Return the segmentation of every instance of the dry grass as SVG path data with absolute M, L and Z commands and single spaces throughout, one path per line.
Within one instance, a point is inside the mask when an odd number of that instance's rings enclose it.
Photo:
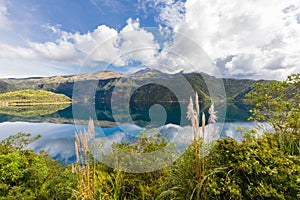
M 190 97 L 190 101 L 188 106 L 187 117 L 191 122 L 194 139 L 193 144 L 194 144 L 194 148 L 195 166 L 195 171 L 196 179 L 199 180 L 204 173 L 203 170 L 204 168 L 202 164 L 200 168 L 200 166 L 199 147 L 198 149 L 199 137 L 200 139 L 199 134 L 200 134 L 199 129 L 199 119 L 200 115 L 199 100 L 198 95 L 196 92 L 195 99 L 195 110 L 194 108 L 194 104 L 192 98 L 193 97 Z M 203 132 L 203 136 L 202 136 L 204 139 L 204 131 L 201 132 Z M 200 177 L 200 173 L 201 171 L 201 175 Z M 202 170 L 201 168 L 202 166 Z
M 199 102 L 198 95 L 196 92 L 195 97 L 195 102 L 193 102 L 192 96 L 191 98 L 190 96 L 190 101 L 188 106 L 187 117 L 191 122 L 194 139 L 193 143 L 194 145 L 195 167 L 195 171 L 196 179 L 200 181 L 200 180 L 204 178 L 205 174 L 205 149 L 204 145 L 205 137 L 205 125 L 206 117 L 204 112 L 202 112 L 202 124 L 201 122 L 202 130 L 202 145 L 200 146 L 201 150 L 200 152 L 198 147 L 199 145 L 200 134 L 199 129 L 199 121 L 200 115 Z M 215 123 L 218 118 L 217 115 L 217 111 L 215 111 L 214 104 L 212 104 L 209 109 L 209 113 L 208 124 Z M 194 105 L 195 103 L 195 108 L 194 110 Z M 200 163 L 200 159 L 201 157 L 201 161 Z
M 93 162 L 94 164 L 94 170 L 90 169 L 91 165 L 90 160 L 91 151 L 90 153 L 89 143 L 91 139 L 95 137 L 94 122 L 90 118 L 88 125 L 88 129 L 83 131 L 84 132 L 80 131 L 79 133 L 75 132 L 75 148 L 76 160 L 76 164 L 72 165 L 72 169 L 73 173 L 77 174 L 79 178 L 79 187 L 78 191 L 75 192 L 78 199 L 93 199 L 95 187 L 95 161 Z

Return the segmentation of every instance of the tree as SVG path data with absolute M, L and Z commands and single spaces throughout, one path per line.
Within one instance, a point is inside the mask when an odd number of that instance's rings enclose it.
M 0 142 L 0 199 L 66 199 L 70 198 L 72 194 L 72 190 L 75 186 L 75 176 L 72 174 L 70 169 L 64 167 L 56 161 L 52 160 L 51 157 L 43 152 L 37 154 L 33 151 L 24 149 L 28 144 L 39 137 L 33 137 L 29 134 L 23 133 L 18 133 Z
M 300 114 L 300 74 L 293 74 L 287 78 L 287 80 L 281 82 L 277 81 L 273 81 L 265 83 L 257 83 L 254 87 L 253 91 L 246 95 L 247 100 L 256 107 L 252 110 L 249 111 L 252 112 L 252 116 L 249 120 L 260 121 L 265 121 L 269 122 L 276 131 L 284 132 L 288 132 L 299 133 L 300 129 L 300 120 L 299 122 Z
M 300 74 L 293 74 L 287 78 L 287 80 L 281 82 L 277 81 L 272 81 L 268 83 L 260 83 L 255 85 L 253 91 L 247 95 L 248 101 L 253 104 L 255 108 L 252 111 L 251 109 L 252 115 L 249 120 L 260 121 L 265 121 L 271 124 L 275 131 L 274 135 L 276 136 L 277 141 L 280 145 L 282 150 L 286 151 L 293 155 L 300 155 L 300 110 Z

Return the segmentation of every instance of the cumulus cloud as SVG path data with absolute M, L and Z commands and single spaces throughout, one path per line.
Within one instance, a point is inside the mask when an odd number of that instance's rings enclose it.
M 154 37 L 152 33 L 145 30 L 141 28 L 138 20 L 133 22 L 130 18 L 127 23 L 129 24 L 125 27 L 123 29 L 120 33 L 120 55 L 124 55 L 124 59 L 127 60 L 138 60 L 145 64 L 150 63 L 155 59 L 155 56 L 159 48 L 159 44 L 156 42 Z
M 187 0 L 185 4 L 185 20 L 172 26 L 173 30 L 183 33 L 197 42 L 208 54 L 216 63 L 221 64 L 220 68 L 221 72 L 224 76 L 237 77 L 264 78 L 276 78 L 281 79 L 293 72 L 299 72 L 300 64 L 300 26 L 299 22 L 300 8 L 300 1 L 291 0 L 283 1 L 277 0 L 271 4 L 268 0 L 253 1 L 225 0 L 202 1 L 194 0 Z
M 225 0 L 200 1 L 196 0 L 158 0 L 150 1 L 139 1 L 143 8 L 151 7 L 157 11 L 157 21 L 162 25 L 155 31 L 141 27 L 139 19 L 128 19 L 126 25 L 120 31 L 102 24 L 90 32 L 84 33 L 74 33 L 63 31 L 60 26 L 44 26 L 56 34 L 56 40 L 44 42 L 28 41 L 22 46 L 13 46 L 6 44 L 0 44 L 0 58 L 11 59 L 16 58 L 20 59 L 44 61 L 52 61 L 78 65 L 84 64 L 91 65 L 96 62 L 112 63 L 114 66 L 121 67 L 129 65 L 133 61 L 139 61 L 142 65 L 168 72 L 177 72 L 182 70 L 186 72 L 201 71 L 214 75 L 218 75 L 218 70 L 224 77 L 283 79 L 289 74 L 300 71 L 300 1 L 290 0 L 284 1 L 276 0 L 271 5 L 268 0 L 253 1 Z M 7 11 L 4 2 L 0 0 L 0 28 L 6 19 Z M 214 62 L 218 69 L 212 65 Z
M 118 36 L 118 32 L 116 30 L 104 25 L 101 25 L 96 28 L 93 32 L 89 32 L 85 34 L 78 34 L 80 33 L 70 34 L 67 38 L 68 40 L 73 42 L 74 48 L 76 48 L 79 53 L 80 51 L 81 55 L 80 59 L 82 63 L 85 57 L 89 57 L 89 59 L 96 61 L 104 61 L 109 62 L 111 59 L 111 57 L 115 57 L 117 54 L 117 49 L 114 45 L 114 42 L 112 38 L 114 38 Z M 108 43 L 107 40 L 111 40 Z M 92 53 L 94 54 L 92 55 L 88 55 Z
M 78 65 L 85 64 L 90 64 L 94 62 L 100 61 L 113 64 L 117 66 L 125 66 L 129 60 L 137 60 L 143 63 L 148 63 L 153 60 L 160 45 L 156 42 L 152 33 L 140 27 L 139 20 L 127 19 L 127 25 L 120 31 L 119 31 L 104 25 L 99 26 L 91 32 L 88 32 L 84 34 L 66 32 L 61 30 L 59 26 L 45 26 L 55 34 L 57 35 L 57 39 L 54 41 L 50 41 L 42 43 L 38 42 L 27 41 L 27 44 L 23 46 L 14 46 L 6 44 L 1 44 L 0 54 L 0 58 L 9 58 L 28 59 L 50 61 L 54 61 L 74 64 Z
M 43 43 L 31 42 L 30 40 L 28 43 L 28 48 L 35 52 L 38 58 L 45 60 L 56 61 L 75 64 L 80 65 L 89 54 L 95 49 L 98 50 L 93 52 L 93 58 L 91 55 L 89 58 L 95 61 L 108 61 L 112 56 L 116 55 L 116 49 L 118 48 L 114 47 L 113 41 L 104 43 L 105 41 L 118 35 L 118 33 L 116 30 L 104 25 L 99 26 L 94 30 L 92 32 L 88 32 L 84 34 L 77 33 L 71 33 L 64 31 L 60 29 L 59 25 L 53 26 L 47 25 L 46 27 L 55 34 L 58 35 L 56 41 L 51 41 Z
M 146 5 L 155 9 L 158 13 L 157 19 L 160 23 L 173 31 L 173 39 L 172 43 L 167 43 L 159 54 L 155 59 L 158 63 L 173 67 L 174 70 L 182 69 L 186 72 L 195 71 L 202 71 L 214 75 L 221 73 L 221 76 L 243 78 L 251 78 L 284 79 L 287 75 L 300 71 L 300 1 L 291 0 L 285 1 L 276 0 L 276 3 L 271 4 L 266 0 L 257 1 L 219 0 L 208 1 L 188 0 L 186 2 L 171 0 L 156 0 L 154 1 L 143 1 Z M 218 69 L 210 64 L 210 61 L 216 65 Z M 179 56 L 170 55 L 170 51 Z M 180 33 L 184 34 L 186 38 L 179 34 Z M 186 65 L 187 60 L 191 65 Z M 204 54 L 207 52 L 208 56 Z

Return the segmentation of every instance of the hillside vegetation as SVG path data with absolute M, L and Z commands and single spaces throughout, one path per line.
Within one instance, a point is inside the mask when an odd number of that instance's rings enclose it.
M 52 92 L 41 90 L 19 90 L 17 91 L 9 92 L 1 94 L 0 95 L 0 106 L 4 107 L 7 106 L 29 105 L 44 104 L 62 104 L 71 102 L 70 98 L 62 94 L 56 94 Z
M 139 98 L 144 96 L 145 93 L 151 93 L 152 99 L 160 100 L 161 94 L 157 89 L 159 87 L 152 84 L 148 85 L 146 80 L 154 79 L 158 82 L 170 83 L 175 88 L 183 88 L 179 78 L 186 78 L 182 81 L 188 81 L 191 87 L 198 93 L 201 100 L 209 100 L 210 94 L 207 85 L 209 84 L 215 90 L 223 91 L 225 89 L 227 101 L 239 101 L 244 99 L 245 95 L 251 91 L 255 83 L 260 82 L 268 82 L 266 81 L 261 81 L 241 79 L 230 79 L 226 78 L 222 79 L 224 84 L 224 88 L 218 84 L 221 79 L 202 73 L 195 72 L 186 74 L 182 73 L 172 74 L 163 73 L 157 70 L 148 70 L 144 70 L 131 74 L 123 74 L 105 71 L 87 74 L 83 74 L 68 76 L 59 76 L 40 78 L 7 79 L 0 79 L 0 93 L 18 90 L 30 89 L 39 90 L 44 90 L 62 94 L 72 98 L 73 94 L 74 83 L 82 83 L 90 87 L 84 87 L 84 90 L 92 90 L 96 86 L 96 100 L 100 102 L 109 102 L 114 89 L 117 85 L 122 97 L 128 89 L 139 89 L 131 98 L 135 101 L 142 101 L 146 98 Z M 169 93 L 163 97 L 162 101 L 173 101 L 174 97 Z M 215 97 L 224 100 L 222 92 L 214 92 L 220 96 Z M 141 86 L 145 86 L 142 91 Z M 185 93 L 185 91 L 179 91 L 176 92 L 180 92 Z M 85 91 L 88 95 L 88 91 Z

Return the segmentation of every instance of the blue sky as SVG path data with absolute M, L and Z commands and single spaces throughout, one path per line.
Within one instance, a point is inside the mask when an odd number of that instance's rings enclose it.
M 242 1 L 236 0 L 188 0 L 184 1 L 178 0 L 50 0 L 0 0 L 0 77 L 19 77 L 60 75 L 80 73 L 102 70 L 113 70 L 126 73 L 133 72 L 144 67 L 148 67 L 172 73 L 183 70 L 187 72 L 196 71 L 202 71 L 213 75 L 225 77 L 262 79 L 284 79 L 288 74 L 300 72 L 300 0 L 289 0 L 285 1 L 277 0 L 271 5 L 268 0 L 253 1 L 247 0 Z
M 155 20 L 155 10 L 148 8 L 149 12 L 145 13 L 139 6 L 139 2 L 128 0 L 117 1 L 99 0 L 78 0 L 74 1 L 70 0 L 34 0 L 18 1 L 14 0 L 7 3 L 7 8 L 9 11 L 9 18 L 13 21 L 24 25 L 24 29 L 33 29 L 33 31 L 27 32 L 27 36 L 34 40 L 38 40 L 39 39 L 47 41 L 50 35 L 42 35 L 43 28 L 46 24 L 53 25 L 57 25 L 61 26 L 61 29 L 68 32 L 76 32 L 85 33 L 89 31 L 92 31 L 100 25 L 105 25 L 118 30 L 122 29 L 126 24 L 126 20 L 130 18 L 134 19 L 139 18 L 142 26 L 156 26 L 159 24 Z

